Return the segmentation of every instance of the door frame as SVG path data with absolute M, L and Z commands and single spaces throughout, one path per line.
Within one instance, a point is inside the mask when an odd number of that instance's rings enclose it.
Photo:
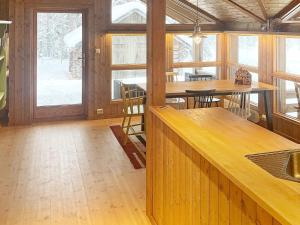
M 88 25 L 87 16 L 87 12 L 86 8 L 71 9 L 69 8 L 57 8 L 53 9 L 52 7 L 46 8 L 41 8 L 33 9 L 33 27 L 32 42 L 33 46 L 32 53 L 33 57 L 32 61 L 33 83 L 33 121 L 52 121 L 56 120 L 77 119 L 85 119 L 87 112 L 87 93 L 88 59 L 88 33 L 87 29 Z M 47 106 L 37 106 L 37 13 L 78 13 L 82 14 L 82 52 L 83 56 L 82 67 L 82 104 L 67 105 Z

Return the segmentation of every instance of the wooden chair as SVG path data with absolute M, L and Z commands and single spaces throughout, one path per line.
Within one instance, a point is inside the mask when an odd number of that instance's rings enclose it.
M 140 117 L 144 116 L 144 92 L 139 90 L 137 87 L 133 88 L 132 85 L 129 85 L 121 84 L 121 94 L 123 102 L 123 114 L 122 129 L 125 130 L 125 136 L 123 144 L 126 145 L 128 141 L 128 136 L 132 135 L 136 135 L 143 134 L 142 127 L 144 124 L 143 123 L 141 118 L 140 123 L 132 123 L 132 118 L 140 116 Z M 140 127 L 140 131 L 137 131 L 134 129 L 138 127 Z
M 295 89 L 298 102 L 298 106 L 296 107 L 295 108 L 299 110 L 300 110 L 300 83 L 295 83 Z
M 180 106 L 184 104 L 185 104 L 185 99 L 181 98 L 167 98 L 166 100 L 166 104 L 171 105 L 175 105 L 177 109 L 180 109 Z M 167 83 L 171 83 L 179 81 L 178 80 L 178 76 L 176 72 L 166 72 L 166 79 Z
M 201 74 L 197 72 L 197 74 L 191 74 L 187 73 L 188 76 L 190 81 L 192 82 L 195 81 L 202 81 L 213 80 L 214 78 L 214 76 L 213 75 L 205 74 Z M 212 102 L 218 107 L 220 102 L 221 102 L 221 99 L 217 98 L 213 98 Z
M 193 106 L 193 108 L 209 108 L 212 106 L 213 98 L 213 92 L 214 94 L 215 90 L 203 90 L 199 91 L 195 90 L 186 90 L 187 100 L 187 109 L 189 109 L 189 99 L 192 98 L 194 103 Z
M 228 107 L 227 109 L 231 112 L 245 119 L 249 119 L 247 118 L 251 117 L 250 98 L 250 92 L 246 92 L 233 92 L 231 96 L 229 102 Z

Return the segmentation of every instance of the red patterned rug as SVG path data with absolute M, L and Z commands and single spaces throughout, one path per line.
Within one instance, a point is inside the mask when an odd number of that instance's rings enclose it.
M 146 166 L 146 143 L 145 138 L 141 135 L 134 136 L 134 135 L 129 138 L 127 143 L 124 147 L 123 143 L 123 139 L 125 135 L 120 125 L 115 125 L 117 126 L 112 126 L 110 127 L 114 135 L 125 152 L 134 168 L 137 169 L 145 168 Z

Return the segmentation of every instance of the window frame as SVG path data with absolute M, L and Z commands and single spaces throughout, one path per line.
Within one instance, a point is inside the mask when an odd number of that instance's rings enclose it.
M 112 53 L 113 49 L 112 42 L 112 37 L 115 36 L 145 36 L 145 38 L 147 34 L 145 33 L 110 33 L 108 34 L 107 35 L 107 39 L 109 46 L 109 65 L 110 83 L 110 87 L 112 87 L 113 83 L 113 78 L 112 80 L 113 72 L 114 71 L 120 71 L 127 70 L 125 71 L 132 70 L 146 70 L 147 72 L 147 64 L 113 64 L 112 61 Z M 110 95 L 109 93 L 111 103 L 118 103 L 123 100 L 119 99 L 112 99 L 112 90 L 110 90 Z
M 260 67 L 261 60 L 260 52 L 261 40 L 261 36 L 258 34 L 243 34 L 237 33 L 239 34 L 228 33 L 227 46 L 227 63 L 226 61 L 227 67 L 227 79 L 231 79 L 232 74 L 232 70 L 236 70 L 241 67 L 245 68 L 247 70 L 251 73 L 255 73 L 258 74 L 258 82 L 262 81 L 261 80 Z M 239 63 L 239 37 L 242 36 L 254 36 L 258 37 L 258 51 L 257 55 L 258 59 L 258 63 L 257 67 L 255 66 L 248 65 L 242 64 Z M 251 104 L 251 108 L 257 111 L 260 107 L 261 102 L 260 100 L 260 96 L 259 96 L 257 104 L 253 102 L 249 103 Z
M 286 38 L 298 38 L 300 41 L 300 36 L 298 35 L 275 35 L 275 39 L 273 48 L 275 57 L 273 64 L 274 69 L 273 76 L 273 85 L 280 89 L 279 85 L 280 81 L 280 80 L 300 83 L 300 72 L 299 74 L 295 74 L 287 72 L 282 68 L 286 68 L 285 62 L 286 64 L 286 46 L 285 42 Z M 278 99 L 280 94 L 278 90 L 276 95 L 275 93 L 274 96 L 274 114 L 275 114 L 281 117 L 286 118 L 293 121 L 297 123 L 300 123 L 300 118 L 296 118 L 286 114 L 287 113 L 280 112 L 279 99 Z M 287 95 L 288 93 L 284 94 Z
M 182 62 L 174 62 L 174 55 L 173 57 L 174 51 L 174 39 L 175 35 L 192 35 L 192 32 L 172 32 L 166 34 L 167 42 L 167 70 L 169 71 L 173 71 L 174 69 L 187 68 L 193 68 L 212 67 L 216 67 L 216 75 L 217 79 L 220 79 L 221 77 L 222 55 L 221 51 L 222 43 L 221 33 L 219 32 L 208 32 L 203 34 L 206 35 L 216 35 L 216 60 L 214 61 L 204 61 Z

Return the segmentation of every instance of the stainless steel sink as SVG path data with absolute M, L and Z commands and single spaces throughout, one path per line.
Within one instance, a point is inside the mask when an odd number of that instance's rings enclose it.
M 286 151 L 276 152 L 271 152 L 259 154 L 247 155 L 246 157 L 253 162 L 274 176 L 282 179 L 289 180 L 300 183 L 300 150 L 290 150 Z

